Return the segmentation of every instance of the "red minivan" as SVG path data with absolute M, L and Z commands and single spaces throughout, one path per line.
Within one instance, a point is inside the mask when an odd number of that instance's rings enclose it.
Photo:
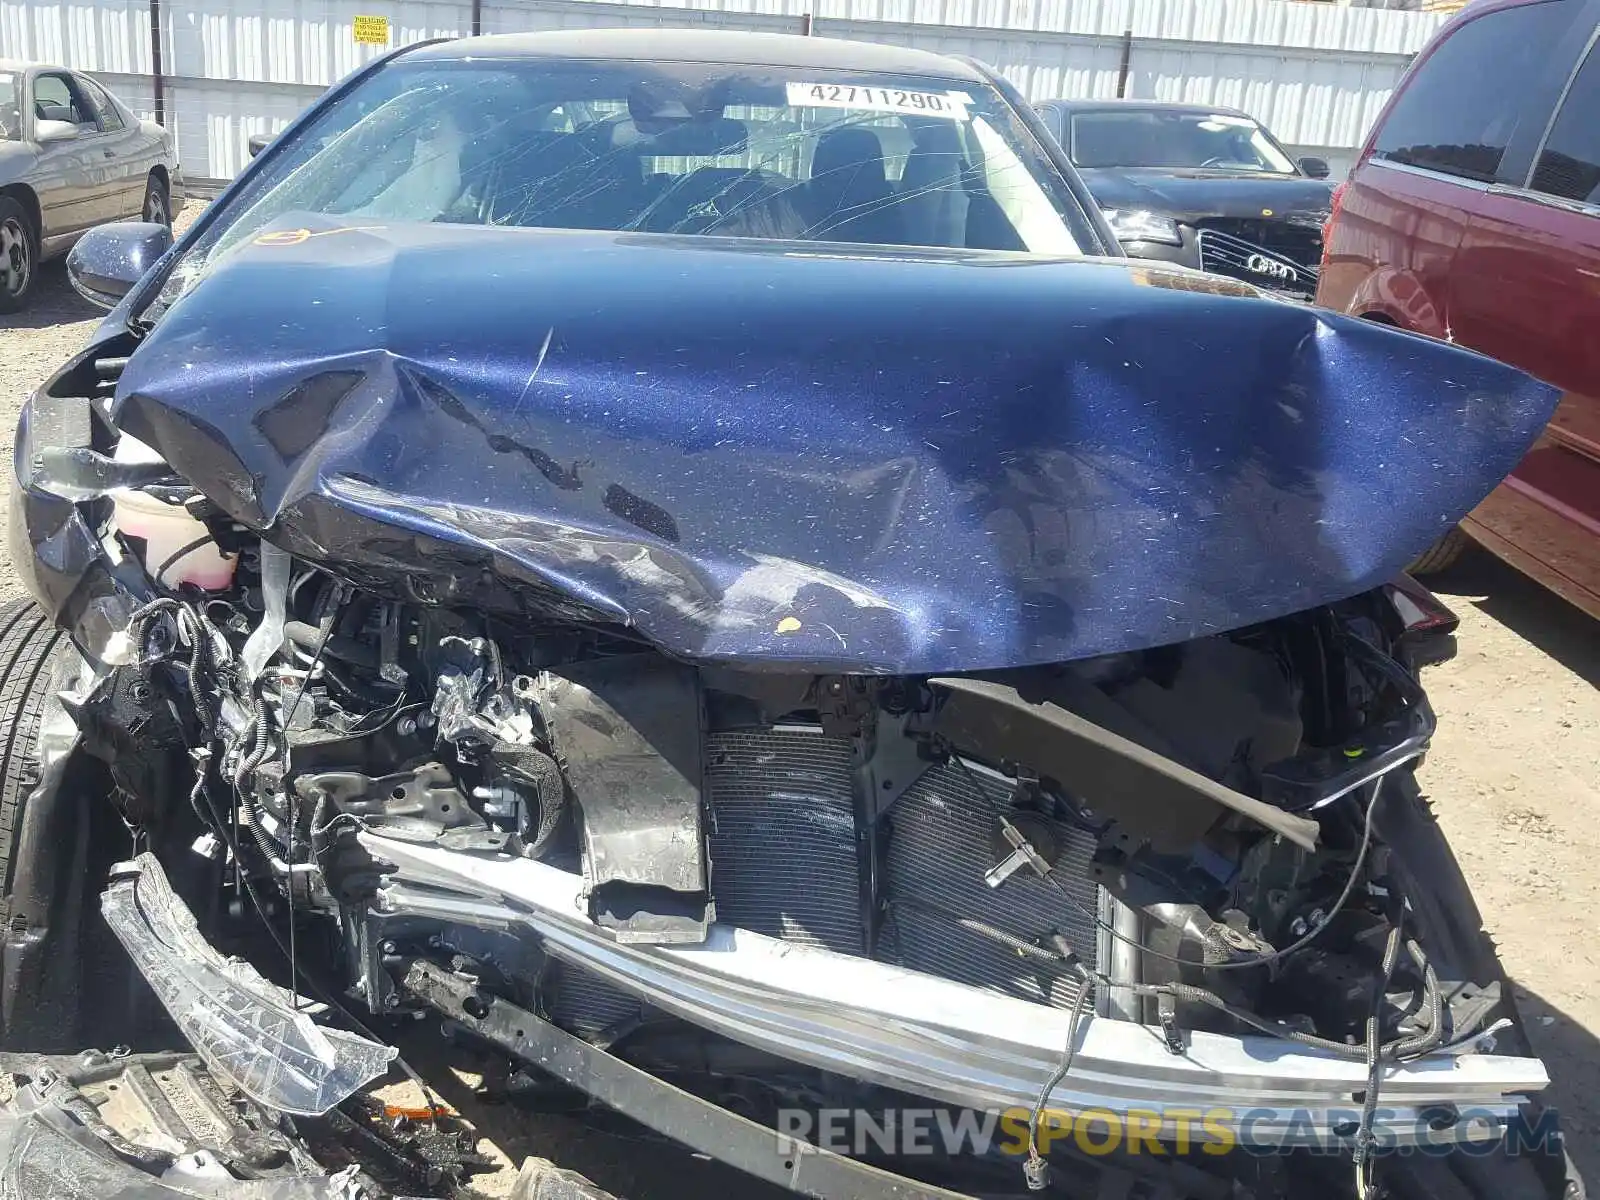
M 1600 0 L 1479 0 L 1445 27 L 1408 71 L 1375 127 L 1348 181 L 1336 191 L 1316 300 L 1325 306 L 1459 343 L 1511 363 L 1565 390 L 1548 430 L 1508 479 L 1462 522 L 1467 535 L 1596 616 L 1600 616 L 1600 43 Z M 1421 574 L 1447 566 L 1466 543 L 1458 530 L 1421 557 L 1412 569 Z

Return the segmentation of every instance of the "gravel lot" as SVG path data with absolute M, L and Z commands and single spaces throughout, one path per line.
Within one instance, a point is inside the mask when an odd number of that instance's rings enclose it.
M 1462 616 L 1459 657 L 1431 671 L 1427 684 L 1440 717 L 1440 732 L 1421 779 L 1467 873 L 1485 920 L 1514 978 L 1538 1048 L 1555 1074 L 1553 1100 L 1565 1112 L 1572 1151 L 1591 1182 L 1600 1178 L 1600 952 L 1593 938 L 1600 904 L 1600 633 L 1595 623 L 1485 554 L 1476 554 L 1439 583 L 1438 590 Z M 587 1171 L 599 1182 L 637 1200 L 707 1194 L 719 1186 L 741 1197 L 757 1193 L 746 1178 L 660 1150 L 639 1148 L 558 1118 L 537 1118 L 480 1107 L 473 1116 L 513 1162 L 532 1152 Z M 0 317 L 0 424 L 9 443 L 20 402 L 93 332 L 97 314 L 68 289 L 60 263 L 46 267 L 35 307 L 20 317 Z M 444 1089 L 448 1100 L 471 1109 L 470 1082 L 462 1077 Z M 0 557 L 0 599 L 16 593 L 7 558 Z

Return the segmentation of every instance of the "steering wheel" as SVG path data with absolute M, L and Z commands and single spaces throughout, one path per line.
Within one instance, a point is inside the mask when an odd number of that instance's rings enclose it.
M 1213 167 L 1221 167 L 1233 160 L 1218 156 L 1220 157 L 1214 157 L 1205 161 L 1201 164 L 1202 169 Z

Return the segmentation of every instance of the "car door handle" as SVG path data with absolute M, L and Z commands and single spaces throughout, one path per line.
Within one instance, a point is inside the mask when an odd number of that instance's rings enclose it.
M 111 149 L 104 149 L 102 153 L 105 158 L 115 158 L 115 151 Z

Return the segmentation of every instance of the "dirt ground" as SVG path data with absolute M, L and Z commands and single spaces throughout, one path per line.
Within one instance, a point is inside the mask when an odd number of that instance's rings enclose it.
M 1555 1076 L 1551 1097 L 1564 1114 L 1572 1151 L 1590 1181 L 1600 1174 L 1600 950 L 1596 937 L 1600 907 L 1600 626 L 1484 553 L 1479 552 L 1434 584 L 1462 617 L 1459 657 L 1430 671 L 1426 682 L 1440 718 L 1440 733 L 1420 777 L 1465 869 L 1483 915 L 1515 982 L 1537 1048 Z M 473 1108 L 470 1078 L 450 1077 L 442 1087 L 447 1100 L 470 1110 L 509 1168 L 484 1184 L 501 1191 L 511 1180 L 510 1163 L 532 1152 L 585 1172 L 631 1200 L 710 1194 L 757 1195 L 747 1178 L 668 1150 L 621 1141 L 559 1117 L 532 1118 L 504 1109 Z M 8 451 L 19 403 L 88 338 L 98 318 L 69 288 L 59 263 L 45 269 L 37 304 L 21 317 L 0 317 L 0 420 Z M 16 593 L 8 561 L 0 556 L 0 599 Z

